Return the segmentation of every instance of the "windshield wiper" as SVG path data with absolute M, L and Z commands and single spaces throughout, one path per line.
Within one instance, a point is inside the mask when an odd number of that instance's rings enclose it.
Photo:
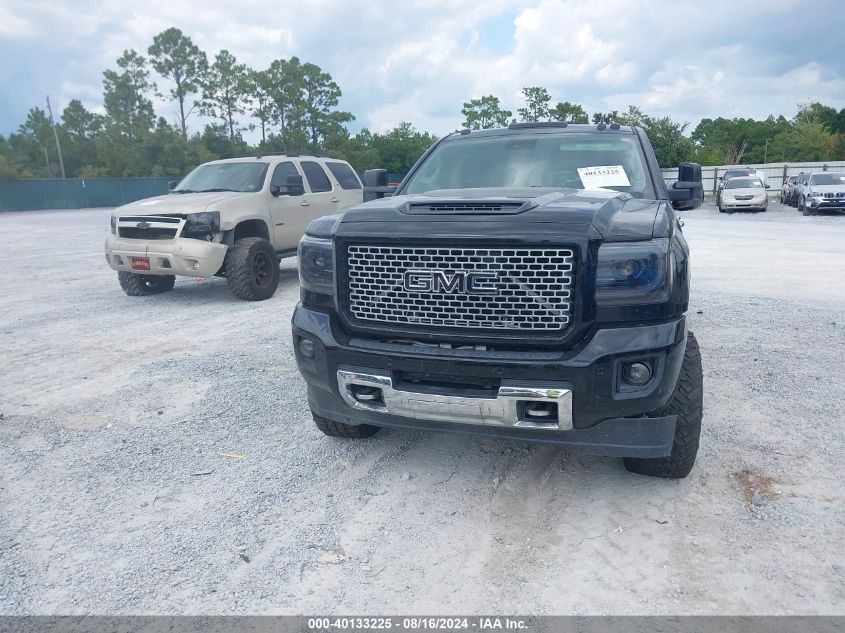
M 237 190 L 229 188 L 208 188 L 210 189 L 206 189 L 197 191 L 198 193 L 207 192 L 237 192 L 240 190 Z
M 198 192 L 190 189 L 175 189 L 170 192 L 172 193 L 196 193 Z

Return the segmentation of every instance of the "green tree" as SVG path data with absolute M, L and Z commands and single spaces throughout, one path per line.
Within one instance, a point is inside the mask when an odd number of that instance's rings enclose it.
M 268 124 L 272 119 L 272 102 L 270 96 L 271 79 L 268 71 L 261 71 L 249 70 L 246 86 L 246 90 L 251 106 L 250 114 L 260 122 L 261 138 L 261 144 L 266 143 L 267 129 Z
M 565 121 L 571 123 L 589 123 L 589 116 L 581 105 L 571 103 L 567 101 L 557 103 L 557 105 L 549 111 L 549 119 L 556 121 Z
M 463 104 L 462 113 L 465 118 L 463 125 L 465 128 L 473 130 L 506 127 L 512 115 L 512 112 L 501 108 L 499 98 L 493 95 L 487 95 L 477 99 L 473 99 Z
M 194 101 L 186 111 L 186 100 L 199 90 L 201 81 L 207 70 L 208 64 L 206 56 L 181 30 L 171 27 L 155 36 L 152 44 L 148 49 L 151 64 L 155 71 L 165 78 L 173 82 L 174 86 L 168 93 L 169 98 L 178 103 L 179 113 L 179 121 L 183 138 L 187 141 L 187 119 L 199 104 Z
M 19 171 L 27 170 L 42 177 L 51 177 L 58 176 L 58 159 L 51 124 L 45 111 L 37 107 L 31 109 L 27 114 L 26 121 L 19 127 L 17 132 L 10 135 L 8 140 L 9 152 L 9 162 Z M 51 168 L 48 171 L 45 159 L 45 151 Z
M 308 133 L 310 146 L 313 151 L 319 150 L 327 137 L 337 133 L 345 124 L 354 120 L 354 116 L 348 112 L 336 110 L 340 97 L 342 93 L 337 83 L 333 81 L 331 75 L 321 70 L 319 66 L 311 63 L 305 63 L 302 67 L 302 99 L 304 106 L 304 125 Z
M 103 117 L 87 110 L 80 101 L 74 99 L 69 102 L 62 112 L 59 130 L 66 172 L 69 177 L 78 177 L 83 168 L 97 166 L 100 161 L 97 150 L 96 137 L 102 133 L 104 125 Z
M 526 106 L 517 110 L 522 122 L 534 122 L 548 120 L 550 116 L 549 105 L 551 101 L 551 97 L 546 89 L 542 87 L 524 87 L 522 92 L 526 102 Z
M 840 137 L 828 130 L 826 126 L 819 122 L 801 121 L 791 128 L 778 134 L 769 145 L 769 154 L 772 160 L 777 160 L 799 162 L 814 162 L 834 159 Z
M 308 140 L 305 122 L 306 105 L 303 97 L 304 87 L 304 73 L 302 64 L 297 57 L 293 57 L 289 60 L 279 59 L 273 61 L 266 71 L 269 79 L 268 86 L 268 93 L 272 104 L 271 109 L 272 122 L 278 127 L 278 136 L 285 150 L 295 151 L 304 150 Z
M 410 122 L 401 122 L 397 127 L 383 134 L 374 134 L 370 142 L 380 161 L 380 167 L 386 168 L 390 172 L 402 174 L 407 173 L 420 156 L 436 141 L 435 137 L 425 132 L 418 132 Z
M 155 84 L 150 81 L 145 59 L 133 50 L 126 50 L 116 63 L 122 72 L 110 70 L 104 71 L 104 108 L 106 112 L 107 122 L 115 141 L 134 141 L 140 138 L 150 130 L 155 120 L 152 102 L 146 95 L 155 88 Z
M 644 128 L 653 148 L 660 167 L 675 167 L 681 162 L 689 160 L 693 157 L 693 147 L 691 139 L 683 134 L 690 124 L 674 122 L 670 117 L 652 117 L 642 112 L 640 108 L 633 106 L 629 106 L 628 111 L 617 118 L 618 122 L 625 125 L 638 126 Z
M 240 128 L 236 117 L 245 112 L 245 107 L 248 97 L 248 73 L 246 65 L 237 63 L 235 56 L 223 48 L 215 57 L 214 62 L 210 65 L 202 83 L 202 100 L 201 110 L 204 115 L 220 120 L 227 130 L 230 142 L 234 142 L 239 136 Z

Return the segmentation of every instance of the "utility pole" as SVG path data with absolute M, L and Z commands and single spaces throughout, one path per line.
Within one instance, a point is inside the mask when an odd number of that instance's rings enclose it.
M 46 167 L 45 177 L 49 178 L 50 176 L 50 165 L 49 161 L 48 152 L 46 146 L 42 146 L 42 147 L 44 154 L 45 159 Z
M 60 166 L 61 175 L 62 179 L 65 179 L 65 172 L 60 144 L 56 126 L 53 117 L 49 96 L 47 96 L 46 99 L 47 103 L 47 107 L 52 128 L 53 128 L 54 136 L 57 148 L 58 155 Z
M 768 163 L 767 162 L 767 152 L 768 144 L 772 139 L 766 139 L 765 143 L 764 152 L 764 164 Z

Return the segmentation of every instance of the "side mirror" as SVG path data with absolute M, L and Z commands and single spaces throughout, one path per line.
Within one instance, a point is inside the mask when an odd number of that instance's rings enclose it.
M 288 175 L 286 179 L 286 193 L 291 196 L 300 196 L 305 193 L 302 175 L 296 174 L 298 175 Z
M 766 184 L 764 185 L 766 189 L 769 189 L 770 187 L 770 185 L 768 184 Z
M 171 180 L 169 181 L 168 182 L 168 191 L 172 191 L 176 188 L 180 181 L 178 180 Z
M 700 164 L 694 163 L 680 163 L 679 168 L 678 181 L 674 183 L 672 188 L 668 190 L 669 198 L 672 202 L 673 207 L 677 210 L 688 210 L 696 208 L 702 204 L 704 195 Z
M 363 201 L 366 202 L 376 199 L 384 198 L 387 195 L 392 195 L 396 190 L 396 186 L 388 186 L 388 172 L 384 169 L 371 169 L 364 172 L 364 180 Z

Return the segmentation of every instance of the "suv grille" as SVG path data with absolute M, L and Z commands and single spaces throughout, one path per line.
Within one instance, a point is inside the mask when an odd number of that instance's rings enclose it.
M 364 322 L 443 327 L 535 331 L 562 331 L 569 325 L 571 317 L 571 295 L 574 276 L 575 256 L 572 248 L 446 248 L 349 245 L 348 250 L 348 309 L 354 319 Z M 405 271 L 414 270 L 418 279 L 425 279 L 429 270 L 452 282 L 462 273 L 491 273 L 497 281 L 490 281 L 490 274 L 484 280 L 484 287 L 496 286 L 498 293 L 468 293 L 464 284 L 457 284 L 453 292 L 434 282 L 432 291 L 405 290 Z

